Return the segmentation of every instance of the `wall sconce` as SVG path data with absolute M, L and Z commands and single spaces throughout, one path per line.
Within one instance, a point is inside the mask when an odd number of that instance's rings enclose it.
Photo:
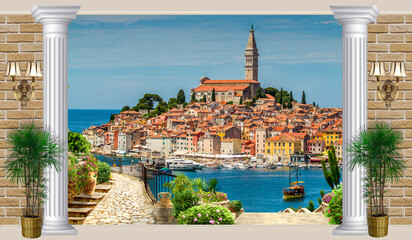
M 378 95 L 380 99 L 386 102 L 386 107 L 391 107 L 391 102 L 397 98 L 399 91 L 399 78 L 403 78 L 407 77 L 405 70 L 404 62 L 395 62 L 391 63 L 391 69 L 388 79 L 383 82 L 379 79 L 387 76 L 385 71 L 384 62 L 371 62 L 371 66 L 369 76 L 376 76 L 378 85 L 377 88 Z M 389 77 L 395 77 L 396 81 L 395 83 L 389 79 Z
M 13 91 L 15 98 L 21 102 L 21 107 L 26 107 L 28 102 L 33 98 L 34 94 L 34 86 L 36 77 L 42 77 L 41 68 L 40 62 L 28 62 L 25 74 L 23 77 L 20 67 L 20 62 L 7 62 L 6 69 L 5 77 L 11 77 L 13 84 Z M 18 83 L 16 80 L 17 77 L 27 78 L 31 78 L 33 80 L 29 83 L 25 78 Z

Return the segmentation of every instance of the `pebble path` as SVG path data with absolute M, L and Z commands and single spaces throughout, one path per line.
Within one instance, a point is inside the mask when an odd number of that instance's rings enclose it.
M 113 178 L 116 179 L 116 183 L 112 187 L 101 202 L 97 205 L 84 221 L 83 225 L 104 225 L 106 224 L 111 225 L 134 224 L 154 224 L 153 210 L 154 206 L 150 200 L 147 197 L 144 192 L 143 182 L 139 179 L 125 174 L 112 173 Z

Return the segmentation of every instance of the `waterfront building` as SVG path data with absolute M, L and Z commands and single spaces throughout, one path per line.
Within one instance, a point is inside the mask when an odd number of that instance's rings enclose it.
M 152 152 L 156 152 L 160 153 L 161 156 L 168 156 L 172 154 L 172 140 L 171 136 L 167 135 L 162 136 L 160 135 L 151 135 L 147 140 L 147 147 L 149 147 Z
M 250 155 L 255 156 L 256 152 L 255 147 L 255 142 L 250 140 L 244 140 L 241 142 L 242 146 L 241 153 L 248 155 Z
M 221 147 L 220 152 L 222 154 L 233 154 L 233 155 L 242 153 L 242 147 L 241 140 L 237 138 L 226 138 L 228 139 L 224 139 L 221 143 Z
M 117 151 L 120 153 L 124 153 L 126 154 L 130 151 L 131 147 L 131 135 L 129 132 L 121 131 L 118 136 L 118 147 Z
M 277 161 L 289 161 L 290 159 L 290 155 L 293 154 L 298 153 L 300 152 L 302 147 L 301 144 L 301 140 L 291 135 L 281 134 L 281 135 L 270 138 L 266 140 L 265 145 L 265 155 L 270 158 L 269 159 Z
M 331 145 L 341 139 L 342 139 L 342 130 L 337 128 L 326 128 L 322 133 L 323 139 L 325 142 L 327 148 L 331 147 L 329 146 Z
M 199 143 L 201 148 L 200 149 L 202 153 L 207 153 L 214 154 L 212 153 L 218 154 L 220 153 L 221 143 L 221 137 L 220 137 L 214 132 L 207 132 L 206 134 L 205 132 L 205 137 L 200 140 Z
M 255 152 L 256 156 L 261 156 L 265 155 L 265 142 L 268 135 L 268 132 L 269 128 L 267 127 L 260 127 L 255 130 Z
M 258 80 L 258 56 L 259 56 L 253 29 L 251 29 L 250 32 L 247 45 L 245 52 L 245 80 L 212 80 L 205 76 L 200 79 L 200 84 L 198 87 L 191 90 L 191 95 L 195 93 L 195 98 L 199 101 L 206 97 L 207 101 L 212 101 L 212 92 L 215 91 L 215 98 L 217 102 L 232 102 L 235 104 L 239 104 L 241 98 L 244 103 L 244 101 L 253 99 L 257 94 L 258 89 L 260 88 L 260 84 Z
M 320 154 L 324 151 L 325 147 L 325 142 L 323 139 L 319 139 L 315 140 L 316 139 L 310 139 L 312 140 L 308 140 L 306 144 L 306 148 L 305 152 L 308 153 L 316 154 Z
M 335 148 L 335 152 L 337 159 L 337 160 L 341 162 L 342 161 L 343 149 L 342 139 L 338 140 L 337 142 L 333 143 L 333 144 Z

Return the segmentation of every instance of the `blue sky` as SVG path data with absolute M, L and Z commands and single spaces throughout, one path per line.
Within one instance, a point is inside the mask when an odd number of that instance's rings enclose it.
M 180 88 L 185 91 L 187 101 L 190 97 L 190 89 L 199 86 L 199 78 L 206 74 L 210 79 L 244 79 L 244 54 L 251 24 L 254 25 L 256 42 L 259 52 L 259 80 L 263 88 L 270 87 L 281 88 L 292 91 L 294 98 L 300 101 L 304 89 L 307 102 L 316 102 L 321 107 L 342 107 L 341 36 L 341 27 L 331 15 L 296 15 L 226 16 L 218 15 L 188 16 L 166 15 L 159 16 L 117 15 L 108 16 L 96 15 L 79 15 L 69 26 L 69 109 L 119 109 L 125 105 L 134 106 L 145 93 L 157 93 L 165 100 L 176 96 Z

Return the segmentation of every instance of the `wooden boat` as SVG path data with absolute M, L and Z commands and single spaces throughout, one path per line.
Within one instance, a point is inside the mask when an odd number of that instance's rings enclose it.
M 284 194 L 283 199 L 290 199 L 304 197 L 305 193 L 304 186 L 301 184 L 305 183 L 303 181 L 299 181 L 298 178 L 299 175 L 298 170 L 299 169 L 297 166 L 296 171 L 296 180 L 295 182 L 291 182 L 291 172 L 289 167 L 289 187 L 285 188 L 284 187 L 283 194 Z

